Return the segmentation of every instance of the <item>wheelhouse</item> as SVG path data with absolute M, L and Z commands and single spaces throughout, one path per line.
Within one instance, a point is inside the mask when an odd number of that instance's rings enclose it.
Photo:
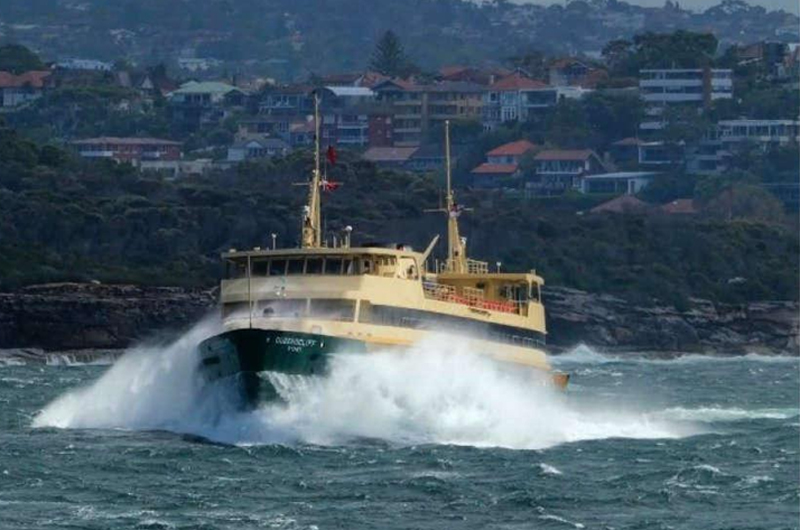
M 292 252 L 272 251 L 229 252 L 224 256 L 226 268 L 225 279 L 259 278 L 280 276 L 340 276 L 367 275 L 414 280 L 418 280 L 424 272 L 419 255 L 407 249 L 357 248 L 349 248 L 344 251 L 337 249 L 322 249 L 311 252 L 296 249 Z

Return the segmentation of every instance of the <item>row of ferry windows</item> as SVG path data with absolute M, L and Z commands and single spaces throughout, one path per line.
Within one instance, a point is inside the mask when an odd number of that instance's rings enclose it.
M 342 275 L 365 274 L 371 274 L 379 267 L 396 266 L 396 258 L 392 256 L 377 256 L 353 259 L 332 257 L 320 258 L 288 258 L 257 260 L 251 260 L 252 276 L 273 276 L 311 274 Z M 227 262 L 228 269 L 227 278 L 242 278 L 247 276 L 247 262 L 243 260 L 231 260 Z
M 361 323 L 392 326 L 413 329 L 442 330 L 468 335 L 482 336 L 492 341 L 526 347 L 534 347 L 544 345 L 544 334 L 533 330 L 524 330 L 509 326 L 472 320 L 461 317 L 405 308 L 377 305 L 362 300 L 358 321 Z M 311 317 L 326 320 L 351 322 L 355 320 L 356 301 L 345 299 L 287 299 L 253 302 L 252 313 L 254 317 L 279 318 L 296 318 Z M 224 316 L 247 316 L 248 308 L 247 302 L 224 304 Z

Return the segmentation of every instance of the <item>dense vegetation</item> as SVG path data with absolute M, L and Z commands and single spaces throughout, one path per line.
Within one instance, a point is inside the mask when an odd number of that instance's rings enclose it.
M 279 246 L 295 245 L 304 187 L 290 185 L 304 178 L 311 164 L 308 153 L 296 153 L 283 159 L 240 166 L 237 171 L 174 181 L 139 174 L 126 165 L 86 164 L 55 147 L 37 145 L 23 139 L 9 129 L 0 129 L 0 283 L 4 289 L 32 282 L 71 280 L 131 281 L 162 284 L 213 285 L 220 273 L 218 253 L 232 247 L 269 246 L 271 233 L 277 233 Z M 463 216 L 463 226 L 473 257 L 502 262 L 505 270 L 535 267 L 552 284 L 620 294 L 640 302 L 657 298 L 681 305 L 689 295 L 729 301 L 797 298 L 799 249 L 796 226 L 786 224 L 772 198 L 740 192 L 747 183 L 723 183 L 723 192 L 709 200 L 709 213 L 701 217 L 646 215 L 580 214 L 604 198 L 576 196 L 530 201 L 507 196 L 462 191 L 459 199 L 476 210 Z M 434 234 L 443 232 L 444 219 L 423 210 L 436 206 L 440 183 L 437 176 L 379 171 L 344 152 L 331 177 L 345 185 L 325 198 L 325 226 L 330 234 L 351 223 L 356 241 L 403 241 L 422 248 Z

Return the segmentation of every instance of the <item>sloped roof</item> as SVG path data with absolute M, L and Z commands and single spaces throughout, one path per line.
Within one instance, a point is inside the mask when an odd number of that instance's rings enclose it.
M 447 77 L 461 73 L 466 71 L 472 68 L 468 66 L 456 65 L 448 65 L 440 68 L 438 73 L 443 77 Z
M 550 68 L 554 68 L 561 69 L 577 65 L 588 68 L 590 67 L 584 62 L 574 58 L 567 57 L 555 60 L 550 64 Z
M 251 138 L 236 142 L 230 148 L 239 149 L 257 146 L 262 148 L 285 149 L 289 149 L 290 147 L 288 143 L 279 138 L 266 137 L 268 138 Z
M 208 93 L 213 93 L 226 94 L 233 91 L 241 91 L 241 89 L 227 83 L 212 81 L 207 81 L 201 82 L 189 81 L 176 90 L 171 93 L 174 94 L 185 94 Z
M 417 149 L 416 147 L 371 147 L 362 155 L 362 159 L 374 162 L 405 162 L 412 156 Z
M 381 73 L 370 71 L 366 71 L 356 82 L 357 86 L 361 86 L 371 88 L 375 86 L 379 83 L 389 78 Z
M 303 132 L 313 133 L 315 129 L 314 120 L 307 120 L 305 121 L 297 121 L 290 123 L 289 128 L 290 132 L 296 133 Z
M 471 173 L 478 175 L 512 174 L 516 172 L 518 168 L 518 164 L 499 164 L 483 163 L 471 171 Z
M 646 171 L 629 171 L 625 172 L 614 172 L 589 175 L 582 177 L 587 180 L 618 180 L 641 179 L 649 179 L 654 177 L 659 173 Z
M 597 157 L 593 150 L 586 149 L 584 150 L 548 150 L 542 151 L 535 156 L 535 160 L 568 160 L 583 161 L 588 159 L 593 156 Z
M 645 212 L 650 208 L 649 204 L 639 199 L 632 195 L 622 195 L 601 204 L 591 209 L 590 213 L 641 213 Z
M 332 92 L 335 96 L 344 97 L 371 97 L 376 94 L 368 87 L 354 86 L 327 86 L 324 88 Z
M 536 145 L 527 140 L 523 139 L 502 145 L 488 152 L 486 156 L 517 156 L 522 155 L 536 148 Z
M 51 71 L 29 71 L 19 75 L 16 75 L 9 72 L 0 71 L 0 88 L 13 88 L 29 86 L 36 88 L 42 88 L 44 84 L 44 80 L 51 75 Z
M 411 90 L 419 86 L 411 81 L 404 80 L 395 78 L 388 78 L 378 82 L 371 87 L 375 90 L 378 90 L 382 88 L 386 88 L 393 85 L 403 90 Z
M 427 92 L 453 92 L 476 93 L 483 92 L 484 87 L 476 83 L 465 81 L 442 81 L 437 83 L 426 85 L 416 85 L 415 90 Z
M 621 140 L 615 142 L 611 145 L 620 146 L 636 146 L 645 142 L 637 138 L 633 137 L 628 137 Z
M 544 82 L 526 77 L 517 72 L 502 78 L 490 85 L 490 90 L 510 90 L 533 89 L 548 88 L 549 86 Z

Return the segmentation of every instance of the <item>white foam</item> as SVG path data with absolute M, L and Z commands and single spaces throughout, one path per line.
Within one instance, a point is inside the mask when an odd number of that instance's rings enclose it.
M 539 466 L 540 468 L 544 474 L 553 475 L 561 475 L 563 474 L 560 470 L 553 466 L 549 465 L 545 463 L 540 463 Z
M 47 406 L 34 418 L 33 427 L 159 429 L 178 428 L 198 410 L 198 398 L 199 382 L 196 372 L 198 359 L 195 353 L 195 344 L 215 331 L 215 326 L 208 321 L 195 326 L 192 330 L 167 347 L 143 346 L 132 349 L 115 362 L 98 380 L 86 387 L 65 393 Z
M 362 438 L 382 439 L 397 444 L 429 443 L 540 449 L 567 442 L 611 438 L 676 438 L 701 432 L 698 426 L 655 416 L 641 410 L 584 403 L 575 395 L 542 385 L 532 371 L 509 369 L 470 352 L 468 343 L 449 337 L 435 337 L 404 352 L 363 355 L 341 355 L 332 361 L 331 373 L 322 379 L 268 375 L 286 402 L 266 405 L 252 412 L 237 412 L 227 409 L 216 394 L 200 391 L 195 345 L 211 332 L 208 325 L 200 325 L 167 348 L 138 347 L 120 358 L 102 377 L 87 387 L 67 393 L 48 405 L 34 420 L 34 427 L 152 429 L 163 429 L 196 434 L 219 442 L 241 444 L 288 443 L 341 444 Z
M 751 409 L 712 407 L 702 407 L 694 408 L 674 407 L 652 414 L 656 417 L 661 419 L 711 423 L 718 422 L 730 422 L 754 419 L 788 419 L 800 415 L 800 409 Z
M 581 523 L 573 522 L 559 516 L 554 515 L 550 514 L 544 514 L 537 517 L 542 520 L 548 520 L 557 522 L 573 527 L 577 529 L 582 529 L 586 527 Z
M 600 353 L 596 350 L 585 344 L 581 344 L 565 353 L 551 356 L 552 361 L 555 365 L 568 363 L 591 364 L 604 364 L 612 362 L 618 362 L 622 359 Z

